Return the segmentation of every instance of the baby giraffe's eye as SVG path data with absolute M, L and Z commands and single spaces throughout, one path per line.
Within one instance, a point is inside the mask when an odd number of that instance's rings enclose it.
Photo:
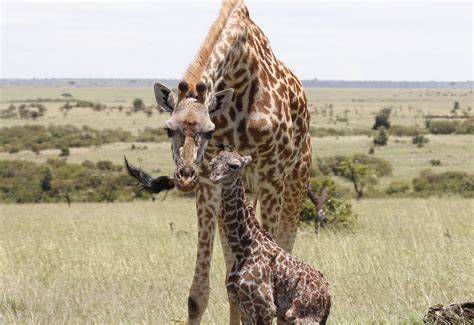
M 240 165 L 238 164 L 229 164 L 229 168 L 233 170 L 236 170 L 240 168 Z
M 211 139 L 214 132 L 213 130 L 211 131 L 205 132 L 204 134 L 205 138 L 209 140 Z

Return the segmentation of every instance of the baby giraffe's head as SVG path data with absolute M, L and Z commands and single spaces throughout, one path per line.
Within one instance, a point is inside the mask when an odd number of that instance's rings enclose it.
M 243 157 L 236 151 L 232 147 L 221 144 L 219 144 L 220 151 L 218 155 L 211 160 L 210 164 L 211 172 L 209 178 L 212 182 L 216 183 L 220 183 L 225 179 L 231 181 L 235 179 L 238 175 L 241 168 L 251 163 L 252 159 L 251 156 L 245 156 Z

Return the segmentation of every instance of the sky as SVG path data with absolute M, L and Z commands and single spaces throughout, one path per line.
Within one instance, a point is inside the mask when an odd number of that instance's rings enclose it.
M 473 80 L 473 2 L 438 1 L 434 2 L 340 1 L 246 1 L 251 17 L 266 34 L 277 57 L 284 62 L 302 79 L 339 80 L 423 80 L 452 81 Z M 0 5 L 1 16 L 1 55 L 0 78 L 150 78 L 157 79 L 168 78 L 179 79 L 194 57 L 210 26 L 217 16 L 221 1 L 157 1 L 140 2 L 118 1 L 96 2 L 46 2 L 2 1 Z

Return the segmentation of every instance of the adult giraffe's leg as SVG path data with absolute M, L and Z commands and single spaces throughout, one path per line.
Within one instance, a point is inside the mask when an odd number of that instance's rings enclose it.
M 216 216 L 219 209 L 220 200 L 215 188 L 208 180 L 201 179 L 196 192 L 196 202 L 198 222 L 198 235 L 197 254 L 195 270 L 193 280 L 188 299 L 188 324 L 192 325 L 196 324 L 200 324 L 203 314 L 207 307 L 210 293 L 209 276 L 215 233 L 216 221 Z
M 276 237 L 282 209 L 282 200 L 283 187 L 284 189 L 283 183 L 277 175 L 274 180 L 268 181 L 262 181 L 259 185 L 258 202 L 259 200 L 260 206 L 261 222 L 262 226 Z
M 308 136 L 302 148 L 302 153 L 301 157 L 297 162 L 294 168 L 286 179 L 283 194 L 283 201 L 281 218 L 276 239 L 279 245 L 286 250 L 290 252 L 292 251 L 296 236 L 300 213 L 307 194 L 307 189 L 309 182 L 311 163 L 312 163 L 310 138 Z
M 234 255 L 231 250 L 225 235 L 223 227 L 223 220 L 219 214 L 218 219 L 219 233 L 224 257 L 226 265 L 225 285 L 227 282 L 228 274 L 232 268 L 234 260 Z M 228 296 L 229 306 L 229 325 L 240 325 L 241 316 L 239 306 Z

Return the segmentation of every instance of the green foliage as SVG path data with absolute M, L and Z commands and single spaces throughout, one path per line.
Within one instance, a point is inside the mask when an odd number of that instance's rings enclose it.
M 383 146 L 387 145 L 388 139 L 388 133 L 387 129 L 384 126 L 380 126 L 376 132 L 373 140 L 374 145 L 379 146 Z
M 70 155 L 70 151 L 69 147 L 61 147 L 60 150 L 60 155 L 58 156 L 62 157 L 66 157 Z
M 345 129 L 327 128 L 323 128 L 311 126 L 309 131 L 311 136 L 318 137 L 339 136 L 344 136 L 365 135 L 370 135 L 371 131 L 367 129 Z
M 420 134 L 418 135 L 413 136 L 412 141 L 413 144 L 417 145 L 417 147 L 423 147 L 426 143 L 430 142 L 428 141 L 430 140 L 423 135 Z
M 458 134 L 474 134 L 474 119 L 468 119 L 463 122 L 456 125 L 456 129 L 455 133 Z
M 95 164 L 93 162 L 87 161 L 80 165 L 67 163 L 63 160 L 55 159 L 49 159 L 46 165 L 38 165 L 34 163 L 20 160 L 0 161 L 0 202 L 28 203 L 41 202 L 56 202 L 60 201 L 75 202 L 113 202 L 117 200 L 124 201 L 129 201 L 142 195 L 137 195 L 129 188 L 135 181 L 125 173 L 120 165 L 115 165 L 109 161 L 100 161 Z
M 43 104 L 39 103 L 30 103 L 26 104 L 22 104 L 18 106 L 18 107 L 14 105 L 10 105 L 7 109 L 0 110 L 0 118 L 12 118 L 31 119 L 35 120 L 40 117 L 44 116 L 47 110 L 47 109 Z
M 354 226 L 357 222 L 357 215 L 352 213 L 352 206 L 351 201 L 338 196 L 337 186 L 333 179 L 327 176 L 311 177 L 310 186 L 311 188 L 316 195 L 321 195 L 324 189 L 328 188 L 328 199 L 325 203 L 323 209 L 327 218 L 327 226 L 331 228 L 338 228 L 342 227 L 345 228 Z M 300 216 L 300 222 L 307 223 L 314 222 L 315 220 L 317 211 L 313 203 L 308 199 L 306 199 L 303 206 Z
M 145 106 L 143 100 L 140 98 L 135 98 L 132 103 L 133 107 L 135 111 L 138 111 L 144 108 Z
M 436 173 L 431 170 L 425 170 L 420 173 L 421 174 L 413 179 L 413 187 L 415 194 L 425 197 L 425 196 L 445 194 L 455 194 L 470 198 L 474 197 L 474 175 L 465 172 L 451 171 L 440 173 Z
M 390 129 L 390 123 L 389 119 L 391 114 L 392 108 L 393 107 L 384 107 L 386 108 L 382 108 L 376 116 L 375 118 L 375 122 L 372 128 L 374 130 L 378 130 L 381 126 L 385 127 L 385 129 Z
M 85 126 L 80 129 L 70 125 L 62 126 L 52 126 L 46 127 L 38 125 L 25 125 L 0 129 L 0 151 L 7 151 L 13 153 L 22 150 L 31 150 L 37 152 L 46 149 L 56 149 L 92 146 L 118 142 L 131 142 L 135 141 L 142 142 L 153 142 L 166 141 L 167 137 L 161 128 L 154 129 L 147 128 L 137 136 L 133 136 L 130 132 L 119 129 L 110 129 L 98 130 Z
M 431 119 L 426 119 L 425 124 L 430 133 L 435 134 L 474 134 L 474 119 L 467 119 L 460 123 L 458 120 L 442 120 L 434 121 Z
M 417 126 L 412 126 L 396 125 L 392 125 L 389 130 L 390 135 L 397 136 L 406 136 L 413 137 L 419 135 L 423 135 L 423 134 L 427 133 L 427 129 L 421 128 Z
M 460 124 L 456 121 L 450 121 L 444 120 L 436 121 L 430 120 L 428 128 L 431 134 L 451 134 L 455 132 L 458 124 Z
M 348 160 L 361 164 L 370 166 L 373 171 L 376 177 L 380 177 L 392 175 L 393 168 L 390 162 L 383 159 L 363 154 L 356 154 L 352 156 L 347 156 L 339 155 L 323 158 L 318 158 L 316 164 L 319 171 L 324 175 L 331 175 L 340 176 L 347 179 L 351 176 L 347 172 L 347 170 L 341 167 L 341 163 Z
M 136 138 L 136 142 L 156 142 L 167 141 L 168 138 L 163 128 L 150 128 L 146 127 Z
M 402 181 L 392 181 L 385 190 L 385 194 L 392 196 L 403 196 L 410 190 L 410 186 L 409 183 Z

